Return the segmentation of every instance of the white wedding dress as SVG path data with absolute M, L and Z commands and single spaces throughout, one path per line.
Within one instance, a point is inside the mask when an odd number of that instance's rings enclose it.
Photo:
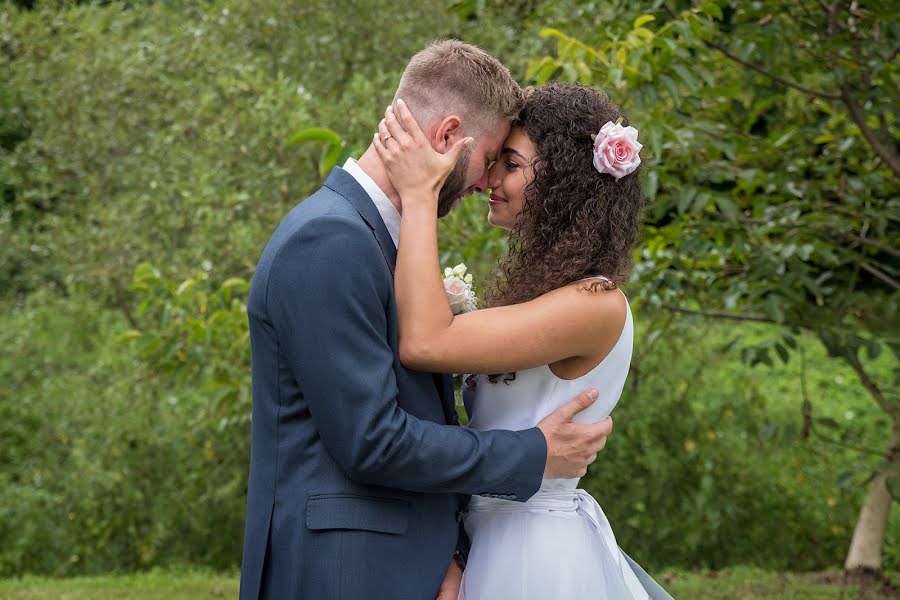
M 595 600 L 668 599 L 672 598 L 619 548 L 609 522 L 594 498 L 577 487 L 578 479 L 544 479 L 539 491 L 525 503 L 495 497 L 473 496 L 463 520 L 472 544 L 459 595 L 460 600 L 559 600 L 586 599 Z M 577 422 L 597 422 L 609 415 L 619 399 L 629 370 L 633 341 L 633 322 L 629 306 L 619 340 L 605 359 L 586 375 L 573 380 L 560 379 L 546 366 L 518 371 L 513 381 L 490 383 L 485 376 L 477 376 L 470 427 L 481 430 L 524 430 L 535 426 L 546 416 L 591 386 L 599 390 L 599 400 L 576 417 Z

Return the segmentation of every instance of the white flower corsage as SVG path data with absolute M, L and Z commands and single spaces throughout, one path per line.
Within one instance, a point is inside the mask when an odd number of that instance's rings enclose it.
M 443 282 L 453 314 L 455 315 L 476 310 L 477 299 L 475 295 L 472 275 L 467 273 L 467 267 L 462 263 L 452 268 L 445 268 Z

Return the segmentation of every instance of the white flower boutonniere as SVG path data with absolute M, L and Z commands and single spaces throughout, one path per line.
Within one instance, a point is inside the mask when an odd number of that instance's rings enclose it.
M 467 273 L 467 267 L 462 263 L 452 268 L 445 268 L 443 282 L 453 314 L 455 315 L 476 310 L 477 299 L 475 295 L 472 275 Z

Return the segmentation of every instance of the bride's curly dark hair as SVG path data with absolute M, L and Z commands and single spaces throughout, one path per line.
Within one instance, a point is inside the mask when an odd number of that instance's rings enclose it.
M 585 277 L 602 274 L 617 287 L 627 281 L 633 265 L 631 253 L 638 236 L 643 199 L 639 180 L 640 168 L 617 180 L 612 175 L 599 173 L 593 166 L 593 138 L 605 123 L 620 120 L 624 127 L 630 123 L 619 108 L 601 91 L 580 84 L 554 83 L 528 90 L 525 103 L 512 127 L 522 127 L 535 147 L 534 180 L 526 187 L 524 208 L 510 234 L 509 250 L 490 279 L 485 305 L 489 307 L 521 303 Z M 595 280 L 586 286 L 595 288 L 600 283 Z
M 609 174 L 601 174 L 593 166 L 593 137 L 605 123 L 621 121 L 623 126 L 630 124 L 621 110 L 602 92 L 580 84 L 555 83 L 527 90 L 525 104 L 512 127 L 522 127 L 535 147 L 534 180 L 526 187 L 524 208 L 510 234 L 508 251 L 488 280 L 485 306 L 492 307 L 522 303 L 586 277 L 601 274 L 611 281 L 589 280 L 584 285 L 585 290 L 613 289 L 627 281 L 633 265 L 631 253 L 638 236 L 643 200 L 639 179 L 641 168 L 617 180 Z M 515 373 L 489 376 L 491 382 L 515 380 Z

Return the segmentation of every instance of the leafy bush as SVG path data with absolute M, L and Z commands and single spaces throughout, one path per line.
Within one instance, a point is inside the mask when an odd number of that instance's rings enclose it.
M 737 333 L 760 340 L 771 334 L 768 327 L 710 327 L 698 319 L 683 320 L 652 344 L 645 324 L 636 345 L 636 357 L 630 383 L 613 415 L 616 428 L 605 451 L 590 469 L 585 485 L 605 508 L 623 549 L 654 567 L 673 565 L 716 568 L 736 564 L 754 564 L 774 569 L 807 570 L 837 563 L 846 551 L 867 474 L 878 465 L 878 453 L 862 454 L 844 448 L 879 448 L 884 444 L 883 421 L 848 367 L 829 371 L 829 360 L 813 338 L 805 336 L 797 341 L 809 355 L 809 373 L 802 374 L 799 364 L 747 369 L 737 351 L 726 352 L 730 337 Z M 814 400 L 816 420 L 838 420 L 853 427 L 858 437 L 835 441 L 831 430 L 803 430 L 801 377 L 810 375 L 809 394 Z M 888 535 L 887 567 L 897 563 L 896 545 L 900 539 L 900 518 L 895 514 Z M 879 362 L 880 370 L 890 369 L 890 360 Z
M 88 283 L 113 306 L 122 306 L 133 269 L 146 258 L 185 271 L 211 257 L 217 267 L 239 276 L 249 275 L 268 235 L 283 214 L 321 181 L 315 167 L 317 149 L 285 145 L 289 133 L 302 124 L 340 125 L 340 131 L 354 139 L 367 139 L 406 59 L 451 21 L 439 11 L 423 19 L 388 1 L 369 3 L 362 11 L 334 11 L 327 2 L 266 2 L 249 4 L 231 1 L 171 8 L 161 2 L 126 11 L 116 4 L 18 12 L 10 7 L 2 9 L 4 52 L 0 53 L 0 68 L 14 93 L 0 95 L 5 105 L 29 117 L 30 137 L 0 153 L 0 173 L 14 173 L 12 203 L 1 212 L 8 218 L 36 205 L 41 211 L 27 226 L 1 222 L 14 234 L 9 251 L 24 265 L 44 265 L 49 272 L 33 274 L 19 267 L 8 271 L 0 289 L 27 291 L 44 284 Z M 365 10 L 389 15 L 390 29 L 365 16 Z
M 156 375 L 141 355 L 117 340 L 130 337 L 123 321 L 90 298 L 76 294 L 62 301 L 38 292 L 16 309 L 15 316 L 0 332 L 2 347 L 16 349 L 0 357 L 0 377 L 17 385 L 2 394 L 4 444 L 0 456 L 0 481 L 3 490 L 0 505 L 0 575 L 34 572 L 56 574 L 105 572 L 184 562 L 231 568 L 239 563 L 248 461 L 249 427 L 245 414 L 232 427 L 220 428 L 219 406 L 203 387 L 187 381 L 180 386 L 163 372 Z

